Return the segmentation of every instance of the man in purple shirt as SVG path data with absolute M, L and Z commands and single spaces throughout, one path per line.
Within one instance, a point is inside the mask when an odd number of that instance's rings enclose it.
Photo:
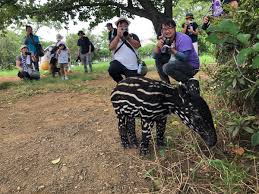
M 200 64 L 198 56 L 193 46 L 191 38 L 187 35 L 176 31 L 176 23 L 171 18 L 167 18 L 162 22 L 161 29 L 161 35 L 158 39 L 156 46 L 154 49 L 154 57 L 156 61 L 156 67 L 161 79 L 166 82 L 170 84 L 169 76 L 173 78 L 177 81 L 184 83 L 188 90 L 191 95 L 199 95 L 199 81 L 192 77 L 197 73 L 199 68 Z

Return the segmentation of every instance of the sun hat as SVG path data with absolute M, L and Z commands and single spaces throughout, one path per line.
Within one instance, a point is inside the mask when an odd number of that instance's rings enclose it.
M 186 16 L 186 18 L 190 18 L 194 19 L 193 14 L 191 13 L 187 13 Z
M 85 35 L 85 33 L 81 30 L 79 31 L 78 32 L 78 37 L 80 34 Z
M 118 23 L 122 21 L 124 21 L 128 23 L 128 25 L 130 25 L 130 21 L 126 18 L 124 17 L 122 17 L 118 19 L 115 23 L 116 26 L 118 26 Z
M 64 38 L 61 34 L 57 34 L 56 36 L 56 40 L 60 41 L 61 40 Z
M 28 48 L 28 46 L 26 45 L 21 45 L 20 47 L 20 51 L 24 48 Z

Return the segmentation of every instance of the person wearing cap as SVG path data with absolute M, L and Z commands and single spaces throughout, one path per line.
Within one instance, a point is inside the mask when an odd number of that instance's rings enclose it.
M 26 36 L 24 40 L 24 44 L 27 45 L 29 52 L 31 52 L 32 56 L 35 56 L 36 60 L 33 62 L 36 70 L 39 71 L 39 54 L 37 50 L 36 45 L 40 44 L 39 37 L 37 35 L 33 34 L 33 31 L 31 26 L 27 25 L 26 26 Z
M 189 36 L 192 40 L 193 45 L 195 50 L 197 53 L 198 54 L 198 25 L 197 23 L 193 21 L 194 18 L 192 13 L 188 13 L 187 12 L 185 20 L 186 19 L 185 23 L 182 24 L 182 32 Z
M 19 70 L 18 74 L 16 75 L 20 78 L 26 80 L 33 80 L 33 79 L 37 80 L 41 77 L 39 77 L 39 73 L 34 73 L 34 66 L 33 61 L 37 60 L 35 59 L 37 58 L 28 51 L 28 46 L 26 45 L 21 45 L 20 49 L 21 55 L 17 56 L 16 59 L 16 66 Z
M 138 76 L 137 70 L 138 68 L 137 49 L 141 46 L 140 41 L 137 35 L 132 33 L 128 33 L 128 27 L 130 23 L 129 19 L 123 18 L 119 18 L 115 23 L 117 27 L 117 34 L 111 41 L 109 47 L 111 51 L 112 49 L 113 55 L 113 59 L 110 63 L 109 69 L 108 70 L 109 74 L 113 79 L 114 81 L 119 82 L 123 79 L 123 76 L 128 77 L 134 76 Z
M 198 80 L 194 79 L 193 76 L 197 73 L 197 69 L 199 69 L 200 63 L 198 56 L 193 46 L 191 38 L 187 35 L 180 32 L 176 32 L 176 24 L 174 20 L 170 18 L 165 18 L 161 25 L 161 35 L 158 39 L 155 47 L 153 52 L 153 56 L 156 62 L 156 67 L 161 80 L 166 81 L 164 82 L 170 83 L 169 76 L 176 80 L 176 81 L 181 82 L 185 85 L 189 92 L 193 95 L 199 95 L 199 84 Z
M 108 32 L 108 36 L 109 44 L 113 38 L 117 35 L 117 29 L 113 27 L 112 23 L 107 23 L 106 25 Z
M 79 46 L 78 53 L 78 57 L 80 57 L 80 59 L 84 66 L 84 69 L 85 73 L 88 73 L 88 69 L 87 67 L 88 65 L 91 73 L 92 71 L 91 53 L 91 43 L 89 39 L 85 34 L 84 32 L 80 30 L 78 33 L 79 38 L 77 44 L 78 48 Z

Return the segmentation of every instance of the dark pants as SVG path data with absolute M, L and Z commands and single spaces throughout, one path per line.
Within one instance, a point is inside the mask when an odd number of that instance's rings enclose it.
M 19 78 L 26 80 L 31 80 L 32 79 L 28 72 L 23 71 L 21 72 L 19 71 L 17 75 Z
M 137 71 L 138 70 L 129 70 L 123 65 L 118 61 L 116 60 L 114 60 L 110 62 L 110 65 L 108 70 L 109 74 L 113 79 L 115 81 L 118 83 L 119 82 L 124 79 L 123 78 L 122 76 L 123 74 L 126 78 L 129 77 L 138 76 Z
M 35 70 L 39 71 L 39 58 L 40 57 L 36 56 L 36 61 L 33 61 L 33 62 L 35 69 Z
M 196 74 L 195 68 L 186 62 L 181 62 L 183 61 L 176 60 L 172 62 L 170 61 L 167 63 L 163 63 L 158 59 L 156 59 L 156 64 L 157 70 L 161 79 L 162 80 L 168 83 L 170 83 L 169 76 L 176 80 L 177 81 L 186 82 Z

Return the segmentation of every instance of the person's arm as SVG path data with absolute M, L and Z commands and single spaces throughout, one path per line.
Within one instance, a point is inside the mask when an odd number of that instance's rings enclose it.
M 193 29 L 191 30 L 189 30 L 192 34 L 197 35 L 198 35 L 199 31 L 198 33 L 198 25 L 195 21 L 193 24 Z
M 137 35 L 133 34 L 129 36 L 128 36 L 126 40 L 136 49 L 140 48 L 141 46 L 140 40 L 139 39 Z
M 91 54 L 91 42 L 89 45 L 89 52 L 87 53 Z
M 119 35 L 117 33 L 117 37 L 116 35 L 115 37 L 111 42 L 109 46 L 110 50 L 112 50 L 116 49 L 117 46 L 120 40 L 121 39 Z
M 78 56 L 80 56 L 80 49 L 81 43 L 80 45 L 79 39 L 77 43 L 78 49 Z
M 160 54 L 161 52 L 161 48 L 163 47 L 164 41 L 162 37 L 164 36 L 160 36 L 159 38 L 158 36 L 158 40 L 156 45 L 153 51 L 154 55 Z
M 17 56 L 16 61 L 16 66 L 19 70 L 21 73 L 23 70 L 23 68 L 21 66 L 21 61 Z
M 183 23 L 182 26 L 182 33 L 186 33 L 188 25 L 185 23 Z
M 177 59 L 181 61 L 186 61 L 188 60 L 191 53 L 191 50 L 181 51 L 183 52 L 177 51 L 175 47 L 173 47 L 172 49 L 171 47 L 171 52 L 175 57 Z

